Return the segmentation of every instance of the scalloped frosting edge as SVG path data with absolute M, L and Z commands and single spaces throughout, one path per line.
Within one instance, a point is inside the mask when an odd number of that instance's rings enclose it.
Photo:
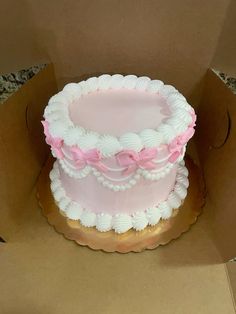
M 130 215 L 121 213 L 113 216 L 107 213 L 102 213 L 96 214 L 84 208 L 78 203 L 72 200 L 67 196 L 65 191 L 61 184 L 59 166 L 56 160 L 50 173 L 51 187 L 52 194 L 56 203 L 59 208 L 68 219 L 75 220 L 79 220 L 82 225 L 86 227 L 95 227 L 98 231 L 103 232 L 113 230 L 117 233 L 124 233 L 132 228 L 137 231 L 141 231 L 149 225 L 156 225 L 162 219 L 169 219 L 172 215 L 173 210 L 179 208 L 186 196 L 189 183 L 188 178 L 188 172 L 183 160 L 178 165 L 175 186 L 169 195 L 166 201 L 160 203 L 156 206 L 149 208 L 144 211 L 140 211 Z
M 161 80 L 152 80 L 146 76 L 140 77 L 133 75 L 124 76 L 119 74 L 109 75 L 104 74 L 98 77 L 93 77 L 78 83 L 70 83 L 65 86 L 63 90 L 50 98 L 48 105 L 45 109 L 44 114 L 45 121 L 49 123 L 49 131 L 52 137 L 57 139 L 61 139 L 66 145 L 71 146 L 76 145 L 85 149 L 91 149 L 95 148 L 99 150 L 104 158 L 110 157 L 125 149 L 130 149 L 139 152 L 144 148 L 158 147 L 162 144 L 168 144 L 187 130 L 194 120 L 195 113 L 192 107 L 187 103 L 186 98 L 171 85 L 165 85 Z M 75 126 L 69 115 L 69 104 L 74 100 L 82 96 L 97 90 L 115 89 L 122 88 L 141 90 L 151 93 L 158 93 L 165 98 L 173 114 L 165 122 L 160 124 L 156 129 L 145 129 L 139 133 L 125 133 L 119 137 L 103 134 L 99 134 L 90 130 L 86 130 L 81 126 Z

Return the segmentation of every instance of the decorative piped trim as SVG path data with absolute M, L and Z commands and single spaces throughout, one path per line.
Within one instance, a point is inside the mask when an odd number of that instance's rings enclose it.
M 169 163 L 162 168 L 158 170 L 151 171 L 139 168 L 130 175 L 128 180 L 123 180 L 115 183 L 110 179 L 107 178 L 106 174 L 91 166 L 85 166 L 82 170 L 78 171 L 78 169 L 73 169 L 71 165 L 69 165 L 64 159 L 58 159 L 59 163 L 62 169 L 66 172 L 69 177 L 76 179 L 81 179 L 87 177 L 89 174 L 94 176 L 99 184 L 100 184 L 104 187 L 116 192 L 122 192 L 132 188 L 138 183 L 141 178 L 153 181 L 157 181 L 163 178 L 171 171 L 174 166 L 174 163 Z M 182 161 L 185 153 L 185 147 L 182 153 L 178 158 L 177 162 Z M 123 184 L 122 181 L 126 181 Z
M 155 225 L 162 219 L 168 219 L 171 217 L 173 210 L 180 206 L 187 194 L 187 189 L 189 184 L 188 177 L 188 171 L 184 164 L 184 160 L 178 164 L 176 182 L 173 190 L 169 195 L 166 201 L 160 203 L 156 206 L 149 208 L 142 212 L 137 212 L 131 215 L 121 213 L 113 216 L 106 213 L 102 213 L 96 214 L 81 207 L 81 205 L 67 197 L 65 191 L 60 182 L 60 175 L 58 162 L 56 161 L 50 173 L 51 187 L 52 193 L 57 204 L 66 217 L 73 220 L 80 220 L 81 225 L 88 227 L 94 227 L 101 232 L 105 232 L 113 229 L 117 233 L 123 233 L 132 228 L 138 231 L 142 230 L 149 225 Z
M 98 149 L 101 153 L 103 158 L 111 157 L 123 150 L 133 150 L 138 153 L 144 148 L 157 147 L 163 144 L 170 144 L 175 138 L 186 131 L 191 123 L 194 112 L 193 108 L 188 104 L 184 96 L 179 93 L 172 85 L 164 85 L 164 83 L 158 80 L 152 80 L 147 77 L 138 77 L 134 75 L 130 75 L 124 76 L 119 74 L 111 75 L 104 74 L 98 77 L 93 77 L 78 83 L 70 83 L 65 86 L 63 90 L 51 98 L 48 105 L 45 109 L 44 114 L 45 119 L 49 124 L 49 132 L 51 136 L 61 139 L 66 145 L 77 145 L 82 149 Z M 118 138 L 113 136 L 95 133 L 89 130 L 85 130 L 79 126 L 75 126 L 69 115 L 69 107 L 70 103 L 84 95 L 100 90 L 115 89 L 120 89 L 120 88 L 146 91 L 150 93 L 158 93 L 166 99 L 167 103 L 171 110 L 171 114 L 169 118 L 155 129 L 150 129 L 144 130 L 139 133 L 126 133 Z

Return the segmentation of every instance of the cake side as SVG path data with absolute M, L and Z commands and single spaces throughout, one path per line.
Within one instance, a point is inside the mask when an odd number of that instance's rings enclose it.
M 103 184 L 99 184 L 94 176 L 90 175 L 80 180 L 72 178 L 65 173 L 59 164 L 59 178 L 62 183 L 67 196 L 74 201 L 79 202 L 82 207 L 90 211 L 97 213 L 108 213 L 112 215 L 119 213 L 132 214 L 138 211 L 143 211 L 143 209 L 154 206 L 162 201 L 166 200 L 173 189 L 175 182 L 177 169 L 177 165 L 174 166 L 168 174 L 161 179 L 156 181 L 146 180 L 145 178 L 141 177 L 138 183 L 131 188 L 121 192 L 116 192 L 110 189 L 104 188 Z

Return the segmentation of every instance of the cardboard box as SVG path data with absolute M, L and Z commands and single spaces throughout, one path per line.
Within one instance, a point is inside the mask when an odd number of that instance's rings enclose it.
M 178 2 L 150 1 L 78 1 L 22 2 L 11 1 L 2 5 L 2 30 L 7 36 L 1 49 L 0 71 L 4 73 L 37 63 L 53 61 L 56 72 L 56 79 L 52 65 L 47 66 L 0 106 L 0 175 L 1 216 L 0 223 L 0 236 L 6 242 L 0 242 L 0 313 L 15 314 L 48 313 L 52 314 L 73 313 L 143 313 L 188 314 L 235 313 L 236 277 L 236 263 L 228 261 L 236 256 L 235 165 L 235 145 L 236 97 L 208 67 L 216 65 L 222 71 L 230 69 L 229 73 L 236 74 L 233 53 L 236 45 L 233 41 L 233 19 L 235 3 L 228 1 L 189 2 L 183 0 Z M 189 150 L 195 160 L 199 160 L 204 173 L 207 189 L 207 200 L 203 213 L 191 230 L 166 246 L 139 254 L 131 253 L 123 255 L 115 253 L 109 254 L 79 246 L 55 232 L 42 215 L 36 199 L 36 184 L 40 171 L 48 156 L 48 149 L 45 143 L 40 122 L 43 110 L 49 98 L 66 82 L 95 74 L 116 72 L 123 73 L 145 74 L 174 85 L 189 98 L 196 107 L 198 114 L 198 121 L 195 142 L 191 143 Z M 228 59 L 224 47 L 228 48 Z

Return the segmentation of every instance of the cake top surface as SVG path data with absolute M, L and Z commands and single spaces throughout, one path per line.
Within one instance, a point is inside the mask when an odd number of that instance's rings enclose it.
M 161 80 L 152 80 L 147 77 L 138 77 L 134 75 L 123 76 L 119 74 L 111 75 L 106 74 L 98 77 L 93 77 L 78 83 L 69 83 L 57 94 L 51 98 L 44 112 L 44 125 L 47 142 L 51 142 L 54 147 L 60 146 L 75 147 L 85 151 L 96 149 L 103 158 L 114 156 L 120 152 L 129 150 L 136 152 L 140 152 L 144 149 L 167 147 L 171 150 L 180 150 L 193 135 L 196 117 L 193 109 L 187 102 L 184 96 L 171 85 L 165 85 Z
M 143 129 L 148 128 L 154 129 L 157 127 L 166 119 L 171 115 L 170 109 L 164 97 L 156 93 L 149 93 L 146 91 L 131 90 L 122 88 L 117 90 L 98 90 L 92 93 L 85 95 L 83 95 L 79 98 L 74 100 L 69 106 L 69 115 L 74 124 L 78 126 L 82 126 L 87 129 L 106 134 L 110 134 L 116 136 L 120 136 L 125 132 L 141 132 Z

